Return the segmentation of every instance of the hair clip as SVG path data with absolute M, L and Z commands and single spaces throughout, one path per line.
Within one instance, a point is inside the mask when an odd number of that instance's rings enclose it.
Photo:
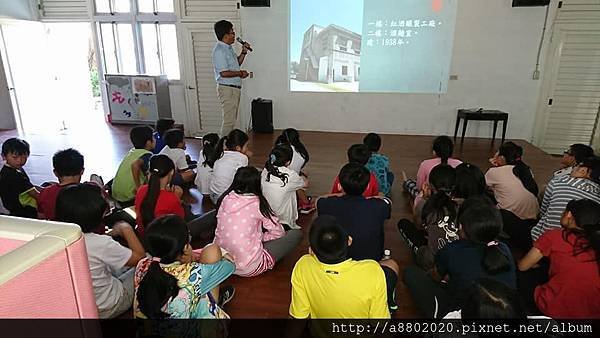
M 497 241 L 493 240 L 487 243 L 487 247 L 497 246 L 500 244 Z
M 270 163 L 273 164 L 274 164 L 276 160 L 276 156 L 273 154 L 271 154 L 270 157 Z
M 159 173 L 159 170 L 156 168 L 155 168 L 151 170 L 153 171 L 151 172 L 158 173 Z
M 152 262 L 156 262 L 160 263 L 161 259 L 160 257 L 152 257 L 151 260 Z

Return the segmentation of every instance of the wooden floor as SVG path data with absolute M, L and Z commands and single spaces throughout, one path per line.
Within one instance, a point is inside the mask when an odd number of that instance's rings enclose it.
M 129 127 L 101 125 L 92 130 L 68 131 L 61 134 L 31 134 L 22 136 L 31 143 L 31 155 L 25 168 L 35 184 L 53 179 L 51 157 L 55 151 L 73 146 L 85 155 L 86 179 L 90 173 L 98 173 L 108 180 L 113 176 L 123 155 L 131 147 L 128 135 Z M 305 237 L 300 246 L 272 270 L 260 276 L 252 278 L 232 277 L 227 281 L 236 287 L 236 295 L 233 301 L 227 305 L 226 310 L 234 318 L 287 318 L 291 291 L 290 277 L 293 266 L 299 257 L 307 251 L 307 236 L 308 226 L 315 215 L 306 215 L 301 215 L 298 223 L 303 227 Z M 364 135 L 344 133 L 301 132 L 301 138 L 312 158 L 305 169 L 310 178 L 309 194 L 316 196 L 329 192 L 333 180 L 346 160 L 346 149 L 352 144 L 361 142 Z M 382 135 L 383 141 L 382 152 L 391 158 L 391 167 L 398 181 L 404 169 L 410 178 L 415 176 L 420 161 L 431 156 L 431 143 L 435 137 L 423 136 Z M 411 216 L 407 197 L 402 191 L 401 184 L 397 181 L 392 190 L 393 206 L 391 219 L 385 224 L 386 248 L 391 249 L 392 255 L 400 264 L 401 268 L 411 263 L 411 257 L 396 228 L 397 219 Z M 560 161 L 524 141 L 515 141 L 525 147 L 524 160 L 530 165 L 540 186 L 546 183 Z M 493 148 L 489 139 L 466 139 L 463 147 L 457 146 L 455 157 L 475 164 L 486 170 L 487 160 L 499 145 L 498 140 Z M 277 135 L 276 133 L 251 135 L 250 148 L 255 154 L 250 160 L 251 165 L 262 167 Z M 400 281 L 397 288 L 398 318 L 416 318 L 418 314 L 404 285 Z M 200 141 L 195 139 L 187 139 L 188 154 L 194 158 L 198 156 Z M 18 135 L 15 131 L 0 132 L 0 141 Z M 202 200 L 192 207 L 197 212 L 202 211 Z

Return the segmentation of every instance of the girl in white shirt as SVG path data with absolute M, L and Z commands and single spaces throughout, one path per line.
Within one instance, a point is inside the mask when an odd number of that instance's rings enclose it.
M 277 139 L 275 143 L 277 145 L 285 144 L 290 146 L 293 152 L 291 162 L 287 167 L 304 177 L 309 178 L 306 174 L 301 171 L 308 162 L 310 158 L 308 152 L 303 144 L 300 140 L 299 132 L 293 128 L 288 128 L 283 131 L 281 135 Z M 308 213 L 314 209 L 314 204 L 311 197 L 307 195 L 305 190 L 301 189 L 297 191 L 297 197 L 299 201 L 299 207 L 302 213 Z
M 248 147 L 248 142 L 249 138 L 246 133 L 238 129 L 234 129 L 228 135 L 221 138 L 217 144 L 214 152 L 206 161 L 207 165 L 213 169 L 212 176 L 210 183 L 210 198 L 216 204 L 219 198 L 231 185 L 235 174 L 238 168 L 247 166 L 249 162 L 248 157 L 249 152 Z
M 297 205 L 296 192 L 307 187 L 308 183 L 307 179 L 301 176 L 289 167 L 291 163 L 293 154 L 292 148 L 287 145 L 278 145 L 271 151 L 261 175 L 261 182 L 263 193 L 276 215 L 282 224 L 286 224 L 292 229 L 297 229 L 301 228 L 295 223 L 298 217 L 298 209 Z
M 209 133 L 202 138 L 202 149 L 199 154 L 198 158 L 200 162 L 197 169 L 197 175 L 195 181 L 195 183 L 199 191 L 204 195 L 210 195 L 210 183 L 212 176 L 213 168 L 208 165 L 208 161 L 210 157 L 214 154 L 216 147 L 219 141 L 219 136 L 215 133 Z
M 292 170 L 293 170 L 299 174 L 301 173 L 302 168 L 306 165 L 309 160 L 309 155 L 305 147 L 300 140 L 300 136 L 297 130 L 292 128 L 289 128 L 284 130 L 280 136 L 276 139 L 276 145 L 284 144 L 289 145 L 292 149 L 293 153 L 290 165 L 287 167 Z

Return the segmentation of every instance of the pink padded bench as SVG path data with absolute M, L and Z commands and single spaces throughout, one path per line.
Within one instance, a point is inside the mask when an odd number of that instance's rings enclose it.
M 85 244 L 80 228 L 75 225 L 5 216 L 0 216 L 0 318 L 98 318 Z

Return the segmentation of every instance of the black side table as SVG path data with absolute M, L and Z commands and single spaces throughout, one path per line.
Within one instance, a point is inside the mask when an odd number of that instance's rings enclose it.
M 454 137 L 454 142 L 456 139 L 461 119 L 464 119 L 462 131 L 461 144 L 463 144 L 468 122 L 469 120 L 478 121 L 494 121 L 494 127 L 493 132 L 492 145 L 494 143 L 498 124 L 499 120 L 503 122 L 502 139 L 502 143 L 504 142 L 507 128 L 508 118 L 508 113 L 497 110 L 485 110 L 481 109 L 477 110 L 459 109 L 457 115 Z

